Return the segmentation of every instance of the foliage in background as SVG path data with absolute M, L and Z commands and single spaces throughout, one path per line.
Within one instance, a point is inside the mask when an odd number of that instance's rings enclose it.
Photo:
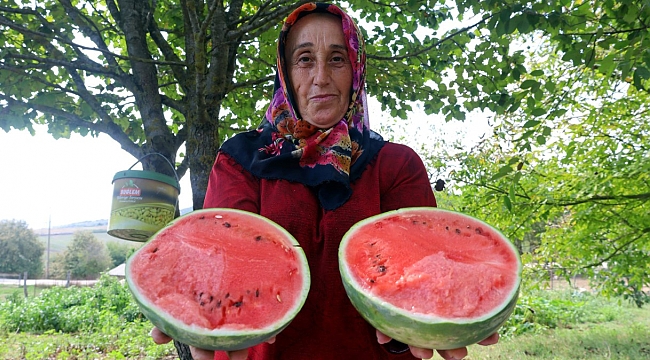
M 28 272 L 28 278 L 38 278 L 43 272 L 43 264 L 42 257 L 45 250 L 43 245 L 38 241 L 38 237 L 33 230 L 29 229 L 27 223 L 23 221 L 7 220 L 0 220 L 0 273 L 21 273 Z
M 115 267 L 121 264 L 125 263 L 126 259 L 142 245 L 140 244 L 130 244 L 122 242 L 113 241 L 109 241 L 105 244 L 112 262 L 112 267 Z
M 493 136 L 484 139 L 471 149 L 428 155 L 434 165 L 432 172 L 450 182 L 449 197 L 456 208 L 482 218 L 498 227 L 522 249 L 529 268 L 543 274 L 550 270 L 567 278 L 579 274 L 589 277 L 593 286 L 606 295 L 622 295 L 638 306 L 650 302 L 650 295 L 644 289 L 650 286 L 650 168 L 650 56 L 647 50 L 650 43 L 650 7 L 643 1 L 575 2 L 517 4 L 504 30 L 519 47 L 518 53 L 526 58 L 518 75 L 518 82 L 502 94 L 511 105 L 505 111 L 493 108 Z M 549 16 L 541 17 L 548 10 Z
M 42 291 L 38 296 L 24 299 L 19 292 L 0 304 L 0 320 L 5 331 L 18 332 L 43 333 L 47 331 L 73 333 L 82 331 L 94 332 L 113 323 L 125 323 L 143 319 L 127 288 L 115 278 L 104 274 L 94 287 L 53 287 Z
M 58 287 L 45 290 L 38 296 L 24 299 L 21 290 L 0 303 L 0 358 L 20 358 L 27 359 L 58 358 L 145 359 L 173 357 L 174 351 L 173 345 L 155 345 L 148 334 L 152 325 L 143 318 L 125 285 L 114 277 L 102 276 L 95 287 Z M 474 346 L 470 347 L 470 356 L 474 356 L 475 352 L 489 349 L 495 351 L 517 345 L 525 335 L 536 335 L 544 339 L 557 336 L 550 330 L 571 329 L 576 333 L 602 337 L 600 347 L 617 349 L 631 340 L 636 345 L 626 348 L 632 357 L 643 358 L 650 346 L 645 335 L 650 333 L 650 314 L 647 309 L 638 310 L 620 303 L 619 299 L 609 300 L 588 293 L 566 290 L 562 291 L 529 291 L 523 292 L 514 313 L 501 330 L 502 339 L 498 345 L 485 348 Z M 604 337 L 603 331 L 592 331 L 599 326 L 609 329 L 627 325 L 632 320 L 637 326 L 629 334 L 619 331 L 616 336 Z M 562 345 L 577 352 L 590 351 L 587 344 L 576 341 L 566 341 Z M 523 347 L 518 349 L 519 355 L 528 348 Z
M 55 255 L 52 261 L 52 277 L 58 279 L 66 279 L 68 272 L 73 279 L 97 279 L 101 273 L 109 269 L 112 264 L 112 260 L 103 242 L 97 239 L 93 233 L 89 231 L 76 231 L 73 236 L 72 242 L 67 246 L 66 250 L 62 253 Z
M 0 358 L 13 358 L 38 359 L 52 355 L 58 358 L 81 358 L 102 356 L 113 359 L 160 358 L 174 353 L 173 345 L 160 346 L 153 343 L 149 335 L 152 325 L 141 315 L 126 286 L 115 278 L 104 275 L 94 287 L 55 287 L 44 290 L 36 297 L 24 299 L 19 291 L 0 304 Z

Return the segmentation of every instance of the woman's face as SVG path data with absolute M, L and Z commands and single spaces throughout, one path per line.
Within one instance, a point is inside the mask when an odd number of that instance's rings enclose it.
M 349 106 L 353 75 L 341 22 L 336 16 L 324 14 L 310 14 L 301 19 L 293 25 L 288 33 L 285 54 L 289 77 L 297 104 L 302 119 L 317 127 L 325 129 L 331 127 L 343 118 Z

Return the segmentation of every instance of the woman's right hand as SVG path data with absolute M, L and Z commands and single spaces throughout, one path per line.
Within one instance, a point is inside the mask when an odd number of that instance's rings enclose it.
M 196 360 L 213 360 L 215 355 L 214 351 L 201 349 L 191 346 L 189 346 L 192 356 Z M 173 340 L 172 338 L 162 332 L 158 328 L 154 327 L 150 334 L 153 340 L 157 344 L 164 344 L 168 343 Z M 243 350 L 229 351 L 228 350 L 227 354 L 230 360 L 246 360 L 248 353 L 248 349 L 241 349 Z M 267 341 L 268 343 L 272 343 L 275 341 L 275 337 Z

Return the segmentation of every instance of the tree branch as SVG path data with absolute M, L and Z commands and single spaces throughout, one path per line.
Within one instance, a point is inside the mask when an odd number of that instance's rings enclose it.
M 185 93 L 189 92 L 189 81 L 185 67 L 186 65 L 177 55 L 169 44 L 162 35 L 155 21 L 151 21 L 148 30 L 154 42 L 158 46 L 166 61 L 173 63 L 170 67 L 176 79 Z
M 95 122 L 87 121 L 76 115 L 59 109 L 54 107 L 40 104 L 30 103 L 23 102 L 4 95 L 0 95 L 0 99 L 6 102 L 9 107 L 16 107 L 24 109 L 32 109 L 58 118 L 68 126 L 74 128 L 87 128 L 96 133 L 104 133 L 119 142 L 122 148 L 137 158 L 142 155 L 142 151 L 140 147 L 131 141 L 131 139 L 124 133 L 120 127 L 113 123 Z
M 607 256 L 589 264 L 585 265 L 580 268 L 584 269 L 591 268 L 602 265 L 605 262 L 611 259 L 618 254 L 624 249 L 650 232 L 650 228 L 644 228 L 639 235 L 625 242 L 619 246 L 614 249 L 614 251 Z M 610 241 L 610 243 L 614 243 L 622 238 L 626 238 L 631 235 L 627 233 L 621 235 L 615 239 Z
M 184 101 L 171 98 L 163 94 L 161 94 L 161 100 L 164 105 L 174 109 L 180 112 L 181 114 L 186 115 L 187 113 L 187 109 Z
M 116 57 L 108 48 L 101 34 L 101 32 L 97 27 L 95 23 L 90 20 L 74 6 L 73 6 L 69 0 L 61 0 L 61 2 L 66 9 L 71 18 L 79 28 L 82 34 L 88 37 L 97 47 L 97 48 L 102 50 L 109 65 L 115 69 L 121 77 L 126 75 L 117 62 Z M 80 47 L 76 46 L 74 47 L 78 49 Z M 71 41 L 72 44 L 75 44 Z
M 182 161 L 178 166 L 176 169 L 176 173 L 179 179 L 181 179 L 185 174 L 189 168 L 189 158 L 188 156 L 184 156 Z
M 229 87 L 227 91 L 228 92 L 238 89 L 244 88 L 247 87 L 253 87 L 257 85 L 263 84 L 274 80 L 274 75 L 270 75 L 265 77 L 257 79 L 244 82 L 232 83 Z
M 466 32 L 486 22 L 491 18 L 499 14 L 500 13 L 494 13 L 490 15 L 483 18 L 478 22 L 472 25 L 465 27 L 453 32 L 445 37 L 435 42 L 429 46 L 422 48 L 417 51 L 410 53 L 402 55 L 396 56 L 389 56 L 391 57 L 368 54 L 369 59 L 384 61 L 393 61 L 402 60 L 425 53 L 437 47 L 441 44 L 451 39 L 457 35 L 461 33 Z
M 279 21 L 290 13 L 294 9 L 298 6 L 310 1 L 302 0 L 295 2 L 288 0 L 283 0 L 278 2 L 276 7 L 267 11 L 258 11 L 259 15 L 254 15 L 254 20 L 249 21 L 240 26 L 235 30 L 229 32 L 226 38 L 226 40 L 230 41 L 238 39 L 247 39 L 249 33 L 255 32 L 258 28 L 275 26 Z

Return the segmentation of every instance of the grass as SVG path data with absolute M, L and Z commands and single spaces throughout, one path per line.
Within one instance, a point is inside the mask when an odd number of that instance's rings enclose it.
M 74 234 L 71 233 L 67 234 L 58 234 L 50 235 L 50 248 L 51 254 L 55 254 L 61 252 L 63 252 L 72 241 Z M 140 244 L 132 241 L 123 240 L 112 236 L 105 232 L 93 232 L 93 235 L 101 241 L 105 243 L 109 242 L 113 242 L 124 243 L 135 246 Z M 47 235 L 39 235 L 38 237 L 41 242 L 47 247 Z
M 468 360 L 489 359 L 514 359 L 553 360 L 650 359 L 650 306 L 640 309 L 626 302 L 587 295 L 576 294 L 566 290 L 541 292 L 522 300 L 525 306 L 535 310 L 534 318 L 526 319 L 539 324 L 553 324 L 553 329 L 531 331 L 522 335 L 513 335 L 503 338 L 498 344 L 486 347 L 475 345 L 469 347 Z M 148 335 L 151 325 L 147 320 L 128 323 L 110 321 L 93 333 L 85 332 L 71 334 L 48 331 L 42 334 L 15 333 L 0 329 L 0 359 L 173 359 L 175 351 L 172 344 L 162 346 L 154 345 Z M 435 360 L 442 359 L 436 355 Z
M 0 301 L 4 301 L 8 297 L 15 293 L 16 293 L 20 296 L 24 296 L 24 289 L 22 285 L 20 286 L 17 285 L 18 280 L 16 280 L 16 285 L 0 285 Z M 35 286 L 31 285 L 27 285 L 27 292 L 29 297 L 33 296 L 37 296 L 45 287 Z
M 30 360 L 35 359 L 136 359 L 146 360 L 161 359 L 177 359 L 176 353 L 173 344 L 155 345 L 148 335 L 151 326 L 148 322 L 144 324 L 131 324 L 124 328 L 112 329 L 95 333 L 73 334 L 50 332 L 42 334 L 14 333 L 0 333 L 0 359 L 21 359 Z
M 496 345 L 486 347 L 475 345 L 469 347 L 469 356 L 465 359 L 523 359 L 550 360 L 587 359 L 591 360 L 608 359 L 650 359 L 650 308 L 646 307 L 641 309 L 625 303 L 619 304 L 614 301 L 604 301 L 600 298 L 593 309 L 589 309 L 589 316 L 594 315 L 582 323 L 565 323 L 553 330 L 546 330 L 533 334 L 527 334 L 502 340 Z

